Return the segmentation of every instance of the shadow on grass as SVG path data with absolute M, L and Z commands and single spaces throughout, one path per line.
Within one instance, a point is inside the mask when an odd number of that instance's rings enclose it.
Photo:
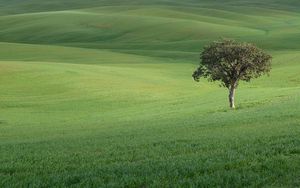
M 229 112 L 242 110 L 256 108 L 262 106 L 263 106 L 274 103 L 275 102 L 281 102 L 286 100 L 290 97 L 285 95 L 281 95 L 276 97 L 275 98 L 258 101 L 246 102 L 241 103 L 237 105 L 235 109 L 231 109 L 230 107 L 225 107 L 214 110 L 208 111 L 208 113 L 224 113 Z

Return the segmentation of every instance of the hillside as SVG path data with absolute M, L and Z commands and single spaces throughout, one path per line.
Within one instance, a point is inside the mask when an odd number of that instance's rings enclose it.
M 243 0 L 214 1 L 144 0 L 139 1 L 103 0 L 27 0 L 0 0 L 0 187 L 194 187 L 298 187 L 300 170 L 300 75 L 300 2 L 293 0 L 283 1 L 273 0 L 255 1 Z M 242 83 L 237 91 L 237 110 L 228 110 L 226 89 L 218 87 L 218 83 L 194 82 L 190 76 L 199 62 L 199 54 L 203 46 L 222 37 L 255 43 L 273 56 L 273 66 L 270 76 L 264 76 L 249 83 Z

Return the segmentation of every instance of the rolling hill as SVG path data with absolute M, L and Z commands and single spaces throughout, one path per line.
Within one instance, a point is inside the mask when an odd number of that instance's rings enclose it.
M 300 74 L 300 2 L 293 0 L 283 1 L 273 0 L 255 1 L 243 0 L 214 1 L 144 0 L 85 0 L 27 0 L 0 0 L 0 187 L 296 187 L 300 186 Z M 264 76 L 250 83 L 242 83 L 237 92 L 237 109 L 233 111 L 227 108 L 227 90 L 204 80 L 199 83 L 192 81 L 191 74 L 198 64 L 200 52 L 203 46 L 222 37 L 255 43 L 273 55 L 273 66 L 270 76 Z

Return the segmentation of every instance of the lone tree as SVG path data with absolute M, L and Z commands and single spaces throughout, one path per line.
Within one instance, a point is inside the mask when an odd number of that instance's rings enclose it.
M 210 82 L 219 81 L 222 83 L 219 85 L 228 88 L 229 92 L 229 102 L 231 108 L 235 108 L 234 99 L 235 95 L 235 91 L 237 88 L 240 80 L 248 82 L 253 78 L 257 78 L 264 74 L 268 73 L 271 69 L 271 61 L 272 57 L 259 48 L 252 44 L 246 43 L 240 43 L 233 40 L 224 40 L 220 41 L 217 41 L 205 47 L 201 55 L 200 60 L 201 58 L 200 66 L 194 71 L 193 76 L 194 80 L 199 82 L 201 77 L 207 78 Z

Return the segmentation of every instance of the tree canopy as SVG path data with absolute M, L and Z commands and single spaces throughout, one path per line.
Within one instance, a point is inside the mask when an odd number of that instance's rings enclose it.
M 238 86 L 240 80 L 244 81 L 249 82 L 254 78 L 260 77 L 262 75 L 270 72 L 271 68 L 271 61 L 272 57 L 261 49 L 252 44 L 248 43 L 242 43 L 232 40 L 220 40 L 222 41 L 217 41 L 205 47 L 201 54 L 200 60 L 200 66 L 196 69 L 192 75 L 195 81 L 199 81 L 201 77 L 206 78 L 210 81 L 220 81 L 220 85 L 228 88 L 230 92 L 229 99 L 231 108 L 234 108 L 234 96 L 235 90 Z

